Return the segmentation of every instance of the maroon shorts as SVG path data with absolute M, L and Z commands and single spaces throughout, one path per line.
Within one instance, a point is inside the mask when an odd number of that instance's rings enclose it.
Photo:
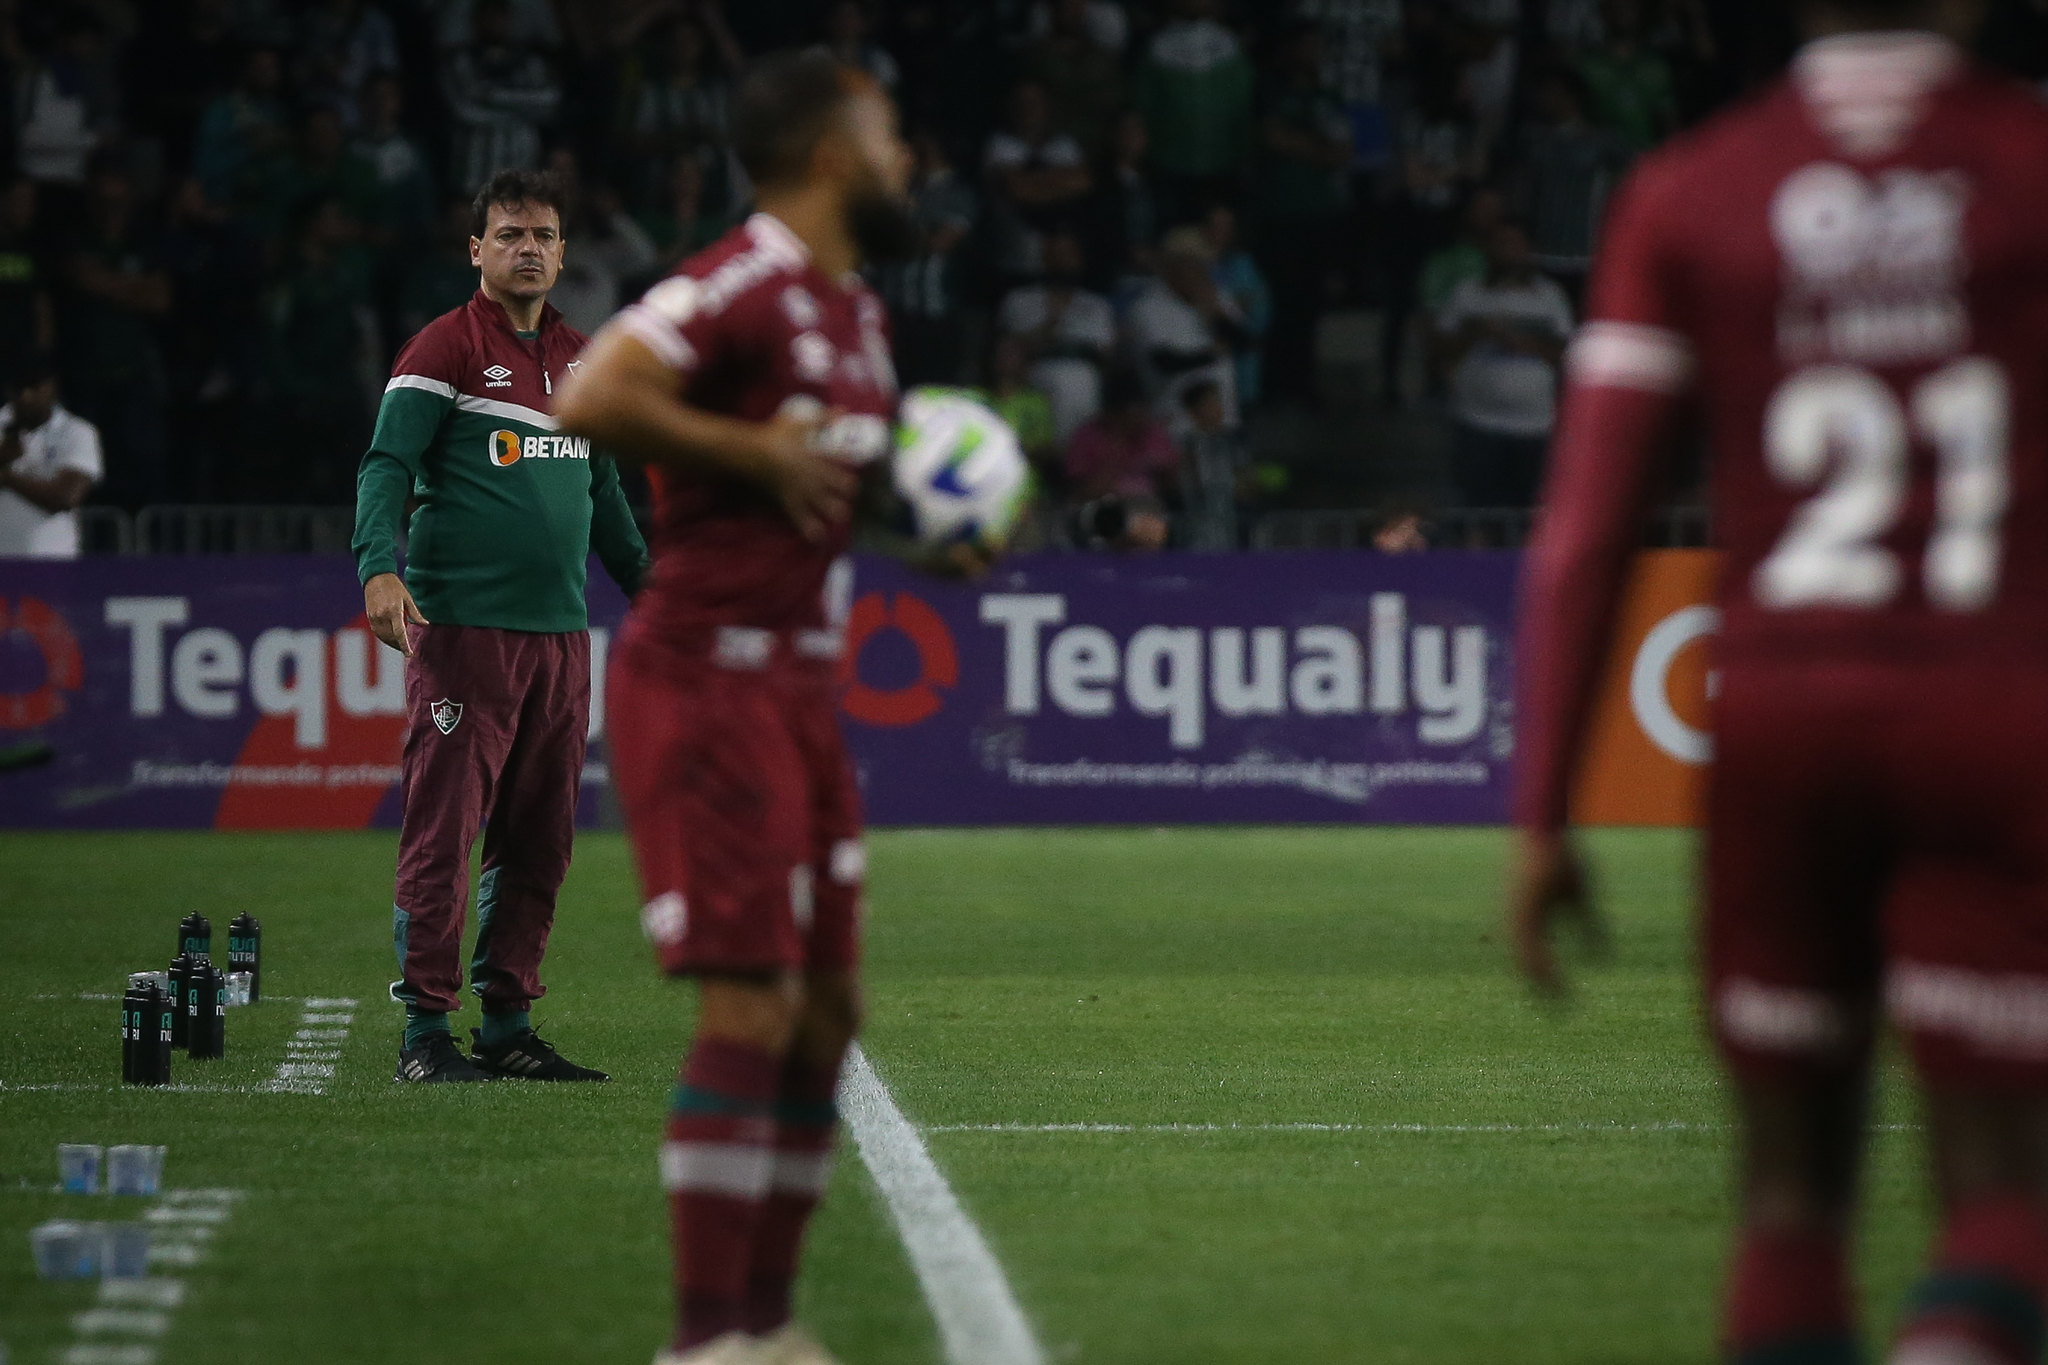
M 658 660 L 627 647 L 614 657 L 607 680 L 607 714 L 614 777 L 646 896 L 641 919 L 666 971 L 676 974 L 850 968 L 858 962 L 860 894 L 864 870 L 858 786 L 840 734 L 830 671 L 815 662 L 777 662 L 758 669 L 728 669 L 708 660 Z
M 1717 704 L 1717 754 L 1710 786 L 1704 955 L 1711 1020 L 1723 1054 L 1738 1074 L 1760 1077 L 1865 1064 L 1879 1014 L 1886 1013 L 1907 1038 L 1924 1079 L 1937 1086 L 2037 1087 L 2048 1082 L 2048 665 L 1930 663 L 1909 666 L 1724 664 Z

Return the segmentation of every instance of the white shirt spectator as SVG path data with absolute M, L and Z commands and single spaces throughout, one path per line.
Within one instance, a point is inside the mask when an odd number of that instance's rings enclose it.
M 1525 438 L 1546 436 L 1553 427 L 1556 413 L 1557 369 L 1541 358 L 1483 340 L 1466 352 L 1452 378 L 1453 409 L 1460 422 L 1491 435 Z M 1452 293 L 1436 323 L 1444 334 L 1456 333 L 1472 320 L 1493 321 L 1519 331 L 1547 333 L 1561 343 L 1569 339 L 1574 324 L 1569 299 L 1558 283 L 1539 275 L 1520 285 L 1494 284 L 1482 279 L 1465 281 Z
M 25 476 L 46 480 L 67 469 L 83 473 L 97 484 L 105 477 L 98 429 L 59 405 L 54 407 L 50 419 L 38 428 L 21 434 L 22 454 L 10 468 Z M 0 490 L 0 557 L 76 558 L 81 547 L 77 511 L 48 513 L 10 490 Z M 0 430 L 13 423 L 13 406 L 0 407 Z
M 1086 166 L 1087 156 L 1078 142 L 1067 134 L 1053 134 L 1034 145 L 1011 131 L 997 131 L 990 136 L 984 150 L 984 169 L 998 190 L 992 204 L 1004 215 L 1002 241 L 998 252 L 1003 268 L 1015 274 L 1034 275 L 1042 268 L 1042 233 L 1027 219 L 1036 216 L 1010 203 L 1000 192 L 1002 172 L 1023 168 L 1063 170 Z
M 1223 405 L 1225 426 L 1235 427 L 1239 421 L 1234 365 L 1228 349 L 1220 345 L 1199 311 L 1162 281 L 1155 280 L 1132 305 L 1125 324 L 1147 392 L 1153 395 L 1156 414 L 1177 434 L 1189 425 L 1180 398 L 1191 386 L 1206 381 L 1216 383 Z M 1161 367 L 1158 352 L 1188 355 L 1213 349 L 1215 358 L 1184 367 Z M 1232 307 L 1225 297 L 1224 308 Z
M 604 236 L 592 236 L 580 230 L 564 252 L 562 268 L 549 298 L 570 325 L 587 335 L 595 333 L 620 307 L 622 282 L 653 270 L 659 260 L 658 250 L 644 229 L 622 210 L 604 220 Z
M 1051 408 L 1058 441 L 1063 447 L 1075 430 L 1101 410 L 1101 365 L 1116 341 L 1115 319 L 1108 300 L 1090 291 L 1076 287 L 1048 333 L 1046 348 L 1032 364 L 1028 375 L 1032 386 L 1044 393 Z M 1055 292 L 1046 285 L 1028 285 L 1011 291 L 1001 302 L 998 321 L 1003 333 L 1025 336 L 1047 331 Z

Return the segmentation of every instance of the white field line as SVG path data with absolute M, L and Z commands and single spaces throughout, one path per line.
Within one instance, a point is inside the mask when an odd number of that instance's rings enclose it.
M 857 1044 L 850 1050 L 842 1077 L 840 1099 L 855 1145 L 882 1193 L 937 1326 L 949 1365 L 1044 1365 L 1045 1355 L 984 1237 L 965 1212 L 913 1126 L 905 1118 Z
M 304 1001 L 299 1029 L 286 1044 L 286 1055 L 272 1079 L 257 1088 L 265 1092 L 322 1095 L 328 1090 L 350 1031 L 358 1001 L 352 998 L 307 997 Z
M 1067 1123 L 1033 1124 L 999 1123 L 926 1125 L 919 1130 L 926 1134 L 1081 1134 L 1196 1135 L 1242 1133 L 1262 1134 L 1293 1133 L 1383 1135 L 1470 1135 L 1582 1133 L 1586 1134 L 1725 1133 L 1734 1131 L 1734 1124 L 1693 1122 L 1530 1124 L 1505 1123 L 1464 1124 L 1385 1123 L 1377 1124 L 1294 1122 L 1290 1123 Z M 1869 1127 L 1870 1132 L 1920 1132 L 1920 1124 L 1876 1124 Z
M 54 1358 L 63 1365 L 156 1365 L 159 1341 L 168 1334 L 187 1293 L 184 1279 L 154 1274 L 134 1279 L 101 1279 L 96 1305 L 71 1317 L 74 1341 Z M 227 1222 L 245 1192 L 231 1189 L 176 1189 L 164 1191 L 141 1219 L 151 1230 L 150 1266 L 192 1267 L 205 1259 L 219 1228 Z

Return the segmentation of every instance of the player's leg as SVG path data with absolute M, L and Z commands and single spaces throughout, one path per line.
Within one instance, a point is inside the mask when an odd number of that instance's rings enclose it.
M 1704 953 L 1712 1027 L 1737 1097 L 1739 1221 L 1723 1306 L 1722 1353 L 1734 1365 L 1845 1365 L 1860 1358 L 1849 1264 L 1850 1234 L 1864 1134 L 1865 1095 L 1877 996 L 1879 917 L 1887 874 L 1879 828 L 1853 771 L 1854 727 L 1835 728 L 1799 701 L 1814 690 L 1730 670 L 1723 676 L 1716 765 L 1710 790 Z
M 477 898 L 478 928 L 470 966 L 471 989 L 481 999 L 484 1019 L 472 1049 L 479 1066 L 508 1078 L 595 1082 L 609 1079 L 604 1072 L 570 1062 L 532 1029 L 528 1007 L 545 993 L 539 971 L 554 920 L 557 896 L 570 865 L 589 718 L 590 659 L 587 632 L 515 636 L 509 671 L 527 680 L 516 733 L 502 771 L 485 829 Z
M 843 745 L 830 686 L 819 678 L 796 713 L 795 732 L 811 778 L 813 855 L 804 887 L 809 904 L 803 927 L 807 968 L 804 1009 L 782 1079 L 777 1112 L 776 1166 L 749 1276 L 748 1329 L 768 1338 L 786 1365 L 810 1365 L 831 1359 L 792 1324 L 792 1291 L 799 1270 L 805 1234 L 829 1180 L 838 1133 L 837 1088 L 844 1059 L 864 1018 L 858 971 L 865 862 L 858 782 Z
M 1941 1223 L 1926 1273 L 1913 1292 L 1893 1360 L 1899 1365 L 2012 1365 L 2039 1360 L 2043 1347 L 2044 1282 L 2048 1282 L 2048 796 L 2039 777 L 2048 763 L 2048 726 L 2038 702 L 2048 676 L 2000 671 L 1958 682 L 1971 701 L 1912 727 L 1897 726 L 1901 789 L 1912 796 L 1903 833 L 1911 844 L 1887 917 L 1887 1006 L 1909 1041 L 1926 1100 Z
M 483 1079 L 454 1047 L 446 1016 L 460 1006 L 462 932 L 467 904 L 469 855 L 507 752 L 514 723 L 506 679 L 492 665 L 492 632 L 457 626 L 432 626 L 420 629 L 406 673 L 408 715 L 401 759 L 401 827 L 394 899 L 394 941 L 401 973 L 390 994 L 407 1007 L 398 1078 L 412 1080 Z
M 666 972 L 700 979 L 698 1023 L 672 1099 L 660 1164 L 670 1204 L 678 1320 L 672 1344 L 677 1351 L 698 1351 L 742 1330 L 749 1266 L 775 1163 L 775 1111 L 785 1064 L 803 1007 L 802 947 L 793 904 L 808 823 L 801 769 L 777 706 L 762 678 L 731 678 L 708 667 L 687 671 L 644 668 L 622 655 L 610 671 L 608 716 L 613 737 L 613 770 L 646 896 L 641 920 Z

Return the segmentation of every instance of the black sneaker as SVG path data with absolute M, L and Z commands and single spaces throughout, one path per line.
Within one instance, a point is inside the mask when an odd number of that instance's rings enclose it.
M 495 1078 L 462 1053 L 449 1032 L 442 1030 L 429 1033 L 418 1045 L 409 1048 L 402 1046 L 394 1079 L 402 1082 L 425 1083 L 468 1083 L 489 1081 Z
M 494 1046 L 484 1043 L 480 1030 L 471 1029 L 474 1064 L 489 1076 L 516 1079 L 556 1081 L 605 1082 L 611 1079 L 607 1073 L 573 1064 L 529 1027 L 504 1043 Z

